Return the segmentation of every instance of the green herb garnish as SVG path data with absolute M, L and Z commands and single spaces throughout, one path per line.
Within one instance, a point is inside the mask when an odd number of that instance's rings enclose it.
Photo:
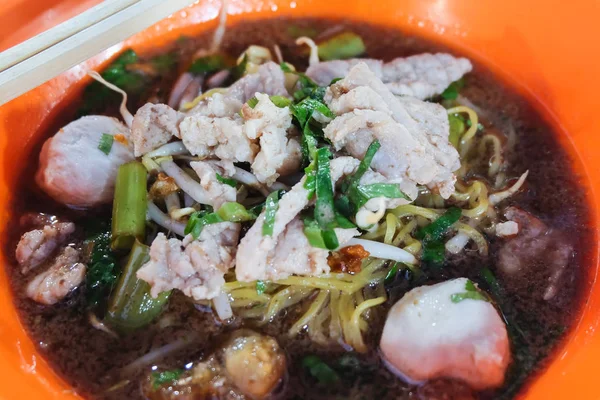
M 178 369 L 173 370 L 158 372 L 152 372 L 151 377 L 153 390 L 157 390 L 162 386 L 166 384 L 172 384 L 178 380 L 180 376 L 184 373 L 184 370 Z
M 471 280 L 467 280 L 465 287 L 465 292 L 457 293 L 451 295 L 451 301 L 454 303 L 458 303 L 462 301 L 467 299 L 478 300 L 489 302 L 489 298 L 479 290 Z
M 279 191 L 275 191 L 268 195 L 265 201 L 265 209 L 264 220 L 262 230 L 262 236 L 272 236 L 275 221 L 275 217 L 278 209 L 279 195 Z
M 464 87 L 465 83 L 464 79 L 462 78 L 452 83 L 444 90 L 444 91 L 441 95 L 442 98 L 446 100 L 453 100 L 457 98 L 460 90 Z
M 324 362 L 318 357 L 314 355 L 310 355 L 303 358 L 302 362 L 302 366 L 308 370 L 311 376 L 317 379 L 319 383 L 326 384 L 336 383 L 340 379 L 337 373 L 328 365 Z
M 257 294 L 262 295 L 266 290 L 267 285 L 265 281 L 259 280 L 257 281 L 256 282 L 256 290 Z
M 118 276 L 118 269 L 117 258 L 111 247 L 111 237 L 110 228 L 106 227 L 107 231 L 96 233 L 90 236 L 85 242 L 88 246 L 92 246 L 91 255 L 86 275 L 86 303 L 91 307 L 98 305 L 105 299 L 115 286 Z
M 107 155 L 110 153 L 114 140 L 114 136 L 113 136 L 109 134 L 103 133 L 101 137 L 98 145 L 98 149 Z
M 366 47 L 361 37 L 353 32 L 344 32 L 330 38 L 323 42 L 318 44 L 318 52 L 320 60 L 332 60 L 353 58 L 365 53 Z
M 225 184 L 235 188 L 237 186 L 237 182 L 235 179 L 224 177 L 218 173 L 216 173 L 216 175 L 217 181 L 218 181 Z

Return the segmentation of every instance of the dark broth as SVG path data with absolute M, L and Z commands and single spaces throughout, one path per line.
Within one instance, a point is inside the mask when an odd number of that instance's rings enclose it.
M 587 249 L 592 248 L 588 210 L 584 192 L 570 166 L 571 162 L 549 126 L 527 103 L 496 80 L 481 65 L 476 65 L 461 93 L 491 115 L 485 126 L 505 130 L 509 123 L 515 128 L 518 140 L 515 150 L 509 154 L 510 168 L 507 176 L 514 177 L 529 169 L 530 173 L 525 190 L 509 201 L 534 214 L 550 226 L 562 230 L 575 246 L 575 255 L 559 293 L 552 301 L 543 301 L 533 296 L 544 283 L 533 279 L 498 302 L 504 313 L 517 324 L 521 332 L 511 334 L 513 361 L 504 386 L 498 390 L 474 393 L 460 383 L 441 380 L 419 387 L 408 385 L 381 366 L 377 348 L 386 310 L 411 287 L 464 275 L 484 285 L 478 273 L 485 265 L 493 270 L 500 243 L 491 238 L 490 256 L 483 258 L 472 250 L 451 259 L 443 269 L 429 271 L 426 278 L 401 276 L 393 283 L 388 303 L 377 312 L 367 339 L 371 349 L 368 354 L 358 356 L 362 363 L 359 371 L 348 370 L 343 376 L 343 385 L 320 386 L 308 380 L 299 362 L 304 355 L 317 354 L 334 361 L 345 353 L 341 347 L 323 348 L 311 343 L 306 337 L 289 338 L 285 331 L 290 319 L 280 315 L 275 322 L 255 329 L 276 337 L 289 356 L 289 377 L 283 398 L 302 399 L 341 398 L 397 399 L 428 398 L 432 399 L 511 398 L 549 362 L 551 353 L 563 333 L 572 326 L 581 304 L 586 269 L 589 265 Z M 211 348 L 218 344 L 220 335 L 240 327 L 240 322 L 224 327 L 210 313 L 200 309 L 179 293 L 172 296 L 164 313 L 152 326 L 120 339 L 114 338 L 90 325 L 82 298 L 84 289 L 79 290 L 66 301 L 52 307 L 40 306 L 24 297 L 24 286 L 31 276 L 22 277 L 14 263 L 7 266 L 21 319 L 42 353 L 53 366 L 79 393 L 92 398 L 141 398 L 140 381 L 150 370 L 142 370 L 137 377 L 120 377 L 121 368 L 156 347 L 169 343 L 190 333 L 198 333 L 201 339 L 180 353 L 159 361 L 159 368 L 178 368 L 211 352 Z M 386 60 L 415 53 L 445 50 L 442 46 L 398 31 L 365 24 L 342 21 L 277 19 L 236 25 L 227 30 L 223 49 L 234 56 L 251 44 L 267 46 L 280 45 L 285 59 L 303 68 L 306 64 L 306 56 L 298 53 L 293 36 L 322 33 L 331 29 L 349 29 L 363 36 L 368 50 L 367 56 Z M 21 186 L 16 188 L 15 216 L 28 212 L 46 212 L 71 219 L 81 225 L 90 215 L 67 210 L 50 201 L 35 189 L 32 178 L 35 166 L 24 172 Z M 193 50 L 209 42 L 210 32 L 196 39 L 188 39 L 177 45 L 181 59 L 188 59 Z M 15 228 L 6 242 L 5 253 L 12 255 L 22 231 L 15 222 Z M 166 90 L 176 76 L 165 77 L 151 94 L 163 102 Z M 74 118 L 73 111 L 67 111 L 47 133 L 51 135 L 61 126 Z M 131 379 L 132 383 L 116 389 L 107 390 L 124 379 Z M 30 157 L 37 159 L 38 146 Z M 99 216 L 109 218 L 109 209 Z M 287 317 L 300 310 L 287 311 Z

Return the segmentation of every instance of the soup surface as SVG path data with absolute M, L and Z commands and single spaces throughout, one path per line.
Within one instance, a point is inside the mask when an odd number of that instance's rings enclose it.
M 400 267 L 397 275 L 385 280 L 386 301 L 368 313 L 368 329 L 364 333 L 365 351 L 359 352 L 339 343 L 318 343 L 305 332 L 290 336 L 289 329 L 310 305 L 305 300 L 282 311 L 268 323 L 236 317 L 224 324 L 214 313 L 209 304 L 194 301 L 175 290 L 159 317 L 145 328 L 123 335 L 108 334 L 100 323 L 102 315 L 88 306 L 86 286 L 80 287 L 63 301 L 52 306 L 40 305 L 28 298 L 24 290 L 32 275 L 23 275 L 15 265 L 7 266 L 17 306 L 24 324 L 48 361 L 85 398 L 134 399 L 147 397 L 152 372 L 182 369 L 208 357 L 223 343 L 229 333 L 244 327 L 276 338 L 287 357 L 287 376 L 275 396 L 292 399 L 349 398 L 414 399 L 506 399 L 514 397 L 549 361 L 562 336 L 573 324 L 582 300 L 580 293 L 586 271 L 589 234 L 588 212 L 584 193 L 571 169 L 569 157 L 559 144 L 551 127 L 523 100 L 476 63 L 473 70 L 466 77 L 458 99 L 442 100 L 448 108 L 453 100 L 476 109 L 482 125 L 476 135 L 481 157 L 472 163 L 460 184 L 467 185 L 474 180 L 479 180 L 494 188 L 496 175 L 490 174 L 495 137 L 500 146 L 503 159 L 502 172 L 511 185 L 524 171 L 529 171 L 524 188 L 501 203 L 501 211 L 513 206 L 525 211 L 559 234 L 557 241 L 572 247 L 568 264 L 555 280 L 551 275 L 552 265 L 540 257 L 525 264 L 536 265 L 516 276 L 503 273 L 497 264 L 507 240 L 483 230 L 490 249 L 484 256 L 472 243 L 457 255 L 448 254 L 442 266 L 422 266 L 417 270 Z M 412 288 L 459 277 L 469 278 L 489 293 L 507 324 L 512 356 L 504 384 L 500 388 L 475 391 L 465 384 L 451 379 L 434 379 L 422 385 L 410 385 L 384 367 L 378 348 L 387 311 Z M 224 52 L 237 58 L 249 45 L 280 46 L 284 59 L 302 71 L 307 67 L 308 51 L 294 43 L 298 36 L 329 37 L 350 30 L 361 36 L 366 46 L 364 57 L 386 60 L 426 52 L 453 52 L 437 44 L 397 31 L 355 22 L 328 20 L 274 20 L 238 24 L 227 29 L 222 46 Z M 12 254 L 33 213 L 44 213 L 74 222 L 78 229 L 71 239 L 75 247 L 83 247 L 89 227 L 104 221 L 110 225 L 111 207 L 82 211 L 70 209 L 51 200 L 34 183 L 35 164 L 31 169 L 23 172 L 22 186 L 17 188 L 16 215 L 23 215 L 22 222 L 15 221 L 4 251 Z M 148 101 L 166 103 L 172 86 L 197 49 L 206 48 L 212 37 L 212 31 L 198 38 L 183 38 L 170 49 L 157 49 L 157 54 L 143 55 L 143 59 L 152 59 L 159 54 L 171 54 L 173 58 L 148 87 L 130 98 L 129 109 L 136 110 Z M 86 100 L 65 110 L 48 133 L 48 137 L 81 113 L 117 114 L 118 98 L 107 96 L 104 103 Z M 325 361 L 338 377 L 331 382 L 323 382 L 311 375 L 303 361 L 314 355 Z M 436 200 L 425 196 L 416 201 L 419 205 L 436 208 Z M 497 286 L 484 275 L 481 271 L 490 271 L 498 280 Z M 157 356 L 148 362 L 139 361 L 147 353 Z M 41 142 L 30 158 L 35 159 L 42 146 Z M 482 139 L 486 134 L 491 135 L 487 145 Z M 439 208 L 453 204 L 451 199 Z M 555 286 L 549 295 L 549 283 Z

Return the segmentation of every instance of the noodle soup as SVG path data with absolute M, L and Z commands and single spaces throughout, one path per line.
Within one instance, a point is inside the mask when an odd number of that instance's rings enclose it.
M 375 398 L 511 398 L 545 365 L 557 342 L 572 323 L 572 310 L 579 306 L 578 289 L 586 265 L 587 215 L 583 192 L 549 126 L 525 103 L 483 69 L 456 55 L 426 60 L 425 72 L 445 68 L 446 75 L 429 72 L 422 85 L 410 85 L 394 65 L 413 55 L 448 52 L 434 43 L 378 27 L 319 20 L 272 20 L 231 26 L 218 50 L 208 50 L 212 37 L 183 38 L 173 47 L 143 57 L 127 50 L 86 92 L 80 104 L 56 126 L 77 134 L 95 129 L 99 134 L 90 145 L 102 171 L 111 170 L 116 182 L 99 187 L 102 176 L 73 188 L 74 175 L 57 182 L 52 156 L 69 157 L 57 140 L 36 149 L 42 159 L 35 171 L 25 171 L 18 210 L 23 217 L 13 233 L 9 254 L 18 248 L 11 276 L 21 317 L 49 361 L 80 393 L 91 398 L 186 398 L 181 393 L 220 398 Z M 474 378 L 448 373 L 462 357 L 444 357 L 416 372 L 394 338 L 401 334 L 421 358 L 429 351 L 444 354 L 434 336 L 410 337 L 410 331 L 396 332 L 405 322 L 406 298 L 433 299 L 449 282 L 461 285 L 445 298 L 448 316 L 468 305 L 490 319 L 476 322 L 498 342 L 482 358 L 497 356 L 503 361 Z M 35 230 L 49 235 L 57 244 L 41 263 L 19 251 L 26 234 Z M 235 362 L 254 363 L 251 355 L 263 350 L 270 373 L 256 367 L 258 385 L 239 381 Z M 125 90 L 133 120 L 119 110 L 120 96 L 104 86 L 107 81 Z M 464 321 L 455 337 L 481 340 Z M 318 52 L 295 42 L 299 37 L 314 38 Z M 351 117 L 370 118 L 357 130 Z M 303 189 L 300 206 L 290 200 L 296 191 Z M 246 93 L 246 85 L 254 77 L 264 77 Z M 88 125 L 69 129 L 69 121 L 85 121 Z M 299 210 L 289 218 L 281 215 L 288 207 Z M 453 323 L 441 317 L 431 317 L 440 325 Z M 332 60 L 367 58 L 365 63 Z M 181 272 L 183 259 L 194 273 Z M 410 173 L 423 161 L 422 175 Z M 409 147 L 394 148 L 395 143 L 414 143 Z M 232 87 L 243 93 L 231 100 Z M 457 354 L 469 354 L 470 348 L 458 348 Z M 119 118 L 89 120 L 93 115 Z

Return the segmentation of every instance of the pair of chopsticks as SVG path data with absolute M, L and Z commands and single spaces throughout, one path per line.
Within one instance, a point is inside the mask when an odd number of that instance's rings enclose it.
M 1 53 L 0 54 L 0 105 L 5 103 L 38 86 L 67 70 L 163 19 L 175 12 L 197 1 L 198 0 L 106 0 L 98 5 L 59 25 Z

